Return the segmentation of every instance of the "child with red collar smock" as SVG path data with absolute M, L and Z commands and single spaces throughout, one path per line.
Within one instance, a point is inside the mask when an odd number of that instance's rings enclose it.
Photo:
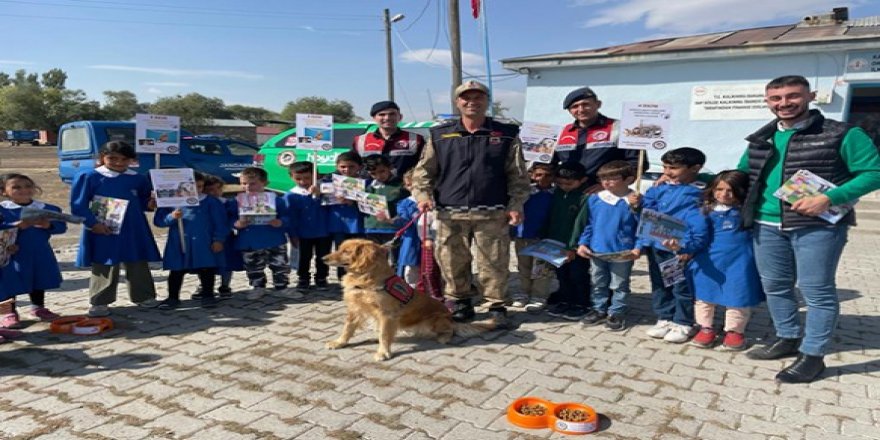
M 311 284 L 311 264 L 314 257 L 316 269 L 314 278 L 316 290 L 326 290 L 328 286 L 329 267 L 323 260 L 324 256 L 328 255 L 332 246 L 332 240 L 327 230 L 327 213 L 322 201 L 319 188 L 314 181 L 314 163 L 307 161 L 294 162 L 290 167 L 290 172 L 292 179 L 296 184 L 284 198 L 290 209 L 291 226 L 288 231 L 291 246 L 299 247 L 299 259 L 297 271 L 298 281 L 295 289 L 301 292 L 310 290 Z
M 687 264 L 694 254 L 704 249 L 708 244 L 708 223 L 699 208 L 704 184 L 697 181 L 698 173 L 706 159 L 702 152 L 694 148 L 683 147 L 666 152 L 661 158 L 665 182 L 649 189 L 643 197 L 633 203 L 643 213 L 644 209 L 650 209 L 679 219 L 687 225 L 687 231 L 683 240 L 679 244 L 673 240 L 664 240 L 639 238 L 636 243 L 636 254 L 647 253 L 652 291 L 652 304 L 659 321 L 645 333 L 649 336 L 673 343 L 685 343 L 694 334 L 694 292 L 687 281 L 679 281 L 667 288 L 664 284 L 660 263 L 675 258 L 681 264 Z
M 692 344 L 705 348 L 713 347 L 719 334 L 713 327 L 714 312 L 717 305 L 725 306 L 724 335 L 720 349 L 739 352 L 747 347 L 744 333 L 753 308 L 761 303 L 765 297 L 755 262 L 752 232 L 742 227 L 741 207 L 747 193 L 749 182 L 748 174 L 732 170 L 719 173 L 704 193 L 703 211 L 710 221 L 710 240 L 708 248 L 695 254 L 692 262 L 688 267 L 688 276 L 696 296 L 695 317 L 700 330 L 692 340 Z
M 91 267 L 89 316 L 107 316 L 110 312 L 108 305 L 116 300 L 120 266 L 124 266 L 131 301 L 142 307 L 153 307 L 157 305 L 155 288 L 148 263 L 161 260 L 153 235 L 145 216 L 145 211 L 155 209 L 155 201 L 151 196 L 151 186 L 146 176 L 139 174 L 127 168 L 137 159 L 135 148 L 124 141 L 111 141 L 101 147 L 99 153 L 100 167 L 80 173 L 74 179 L 71 191 L 71 210 L 74 215 L 85 218 L 77 260 L 78 267 Z M 91 209 L 103 214 L 100 219 Z M 118 218 L 124 204 L 124 214 Z
M 195 172 L 195 180 L 199 198 L 199 205 L 176 208 L 161 208 L 156 211 L 153 222 L 156 226 L 169 228 L 165 249 L 163 255 L 163 268 L 169 271 L 168 278 L 168 297 L 159 304 L 158 308 L 164 310 L 176 309 L 180 304 L 180 292 L 185 274 L 193 272 L 197 274 L 201 285 L 201 307 L 211 308 L 216 306 L 217 300 L 214 294 L 214 279 L 219 267 L 223 266 L 225 257 L 223 247 L 229 231 L 229 225 L 223 203 L 216 198 L 204 194 L 205 176 L 201 173 Z
M 30 298 L 30 314 L 42 321 L 51 321 L 60 317 L 45 307 L 45 291 L 60 287 L 62 279 L 54 253 L 49 241 L 51 235 L 61 234 L 67 231 L 66 223 L 58 220 L 52 221 L 46 218 L 21 220 L 22 208 L 29 207 L 60 213 L 60 207 L 32 199 L 42 191 L 31 178 L 19 173 L 10 173 L 0 176 L 0 194 L 7 198 L 0 203 L 0 212 L 3 218 L 3 223 L 17 228 L 16 242 L 17 250 L 9 264 L 17 274 Z M 22 325 L 13 300 L 11 313 L 4 313 L 0 319 L 0 328 L 18 328 Z

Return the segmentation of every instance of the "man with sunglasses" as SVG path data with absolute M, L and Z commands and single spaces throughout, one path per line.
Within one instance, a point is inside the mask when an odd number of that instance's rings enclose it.
M 471 247 L 475 248 L 477 264 L 477 280 L 488 303 L 491 317 L 500 328 L 508 325 L 505 308 L 509 270 L 509 225 L 518 225 L 522 220 L 523 206 L 530 192 L 529 181 L 518 136 L 519 130 L 515 125 L 502 123 L 486 116 L 489 100 L 487 86 L 475 81 L 467 81 L 455 89 L 455 104 L 462 118 L 431 129 L 431 138 L 414 170 L 413 193 L 422 211 L 436 209 L 437 228 L 436 255 L 441 269 L 446 297 L 454 301 L 453 319 L 459 322 L 473 320 L 475 313 L 473 300 L 478 294 L 472 290 Z

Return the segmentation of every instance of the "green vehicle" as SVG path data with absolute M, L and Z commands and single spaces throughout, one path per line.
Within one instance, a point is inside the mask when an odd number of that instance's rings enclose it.
M 323 174 L 329 174 L 335 171 L 335 162 L 337 155 L 350 150 L 355 137 L 362 134 L 375 131 L 378 126 L 372 122 L 361 122 L 359 123 L 341 123 L 333 125 L 333 142 L 332 149 L 328 151 L 300 150 L 296 148 L 297 144 L 296 128 L 292 128 L 279 133 L 264 143 L 260 149 L 258 154 L 254 156 L 254 165 L 266 169 L 269 179 L 268 189 L 284 192 L 289 191 L 294 185 L 288 170 L 289 165 L 297 161 L 312 161 L 317 153 L 318 173 Z M 438 123 L 434 121 L 401 123 L 399 128 L 417 133 L 428 139 L 430 128 Z

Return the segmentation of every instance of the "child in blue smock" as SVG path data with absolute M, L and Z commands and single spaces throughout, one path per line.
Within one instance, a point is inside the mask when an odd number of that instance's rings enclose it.
M 325 206 L 327 213 L 327 231 L 330 235 L 334 245 L 337 250 L 343 241 L 352 238 L 360 238 L 364 236 L 363 214 L 359 210 L 356 201 L 338 197 L 336 203 Z M 355 178 L 360 178 L 363 161 L 360 155 L 354 151 L 348 151 L 340 154 L 336 159 L 336 172 L 340 175 Z M 341 280 L 346 273 L 344 267 L 337 267 L 337 279 Z
M 193 271 L 198 275 L 202 288 L 200 301 L 203 308 L 216 307 L 217 300 L 214 294 L 214 279 L 219 267 L 223 266 L 225 257 L 223 252 L 224 242 L 229 231 L 229 225 L 224 206 L 217 198 L 204 194 L 205 175 L 195 172 L 195 179 L 199 197 L 199 205 L 176 208 L 161 208 L 157 210 L 153 221 L 156 226 L 169 228 L 163 259 L 163 268 L 169 270 L 168 281 L 168 297 L 159 304 L 158 309 L 169 310 L 177 308 L 180 304 L 180 292 L 185 274 Z M 184 231 L 181 235 L 181 225 Z
M 233 224 L 238 217 L 237 210 L 237 204 L 233 198 L 223 198 L 223 192 L 224 182 L 218 177 L 211 175 L 206 175 L 204 192 L 208 195 L 216 198 L 223 204 L 228 224 L 228 233 L 224 242 L 224 264 L 218 269 L 221 282 L 220 286 L 217 290 L 220 299 L 230 298 L 233 293 L 231 286 L 232 277 L 234 272 L 244 270 L 244 265 L 241 252 L 236 249 L 236 240 L 237 236 L 234 232 Z M 201 289 L 199 293 L 193 295 L 193 299 L 201 299 Z
M 45 307 L 45 291 L 51 289 L 56 289 L 61 286 L 62 277 L 52 248 L 49 242 L 51 235 L 61 234 L 67 231 L 66 223 L 58 220 L 52 221 L 46 218 L 38 219 L 20 220 L 23 207 L 29 207 L 61 213 L 60 207 L 32 199 L 41 190 L 32 179 L 22 174 L 11 173 L 0 176 L 0 195 L 7 197 L 0 204 L 4 223 L 18 228 L 16 242 L 18 251 L 12 256 L 11 266 L 18 274 L 24 288 L 29 294 L 31 304 L 30 314 L 42 321 L 51 321 L 60 317 Z M 4 314 L 0 323 L 0 327 L 11 328 L 19 328 L 21 324 L 19 315 L 13 302 L 11 313 Z
M 687 271 L 688 277 L 696 296 L 695 317 L 700 330 L 691 342 L 697 346 L 708 348 L 714 345 L 718 334 L 712 326 L 716 305 L 726 306 L 722 349 L 739 352 L 747 347 L 744 333 L 753 309 L 765 299 L 755 262 L 751 230 L 742 229 L 741 207 L 746 195 L 749 182 L 747 174 L 733 170 L 719 173 L 704 194 L 703 211 L 710 220 L 710 230 L 709 247 L 703 251 L 696 253 Z
M 291 246 L 298 248 L 297 282 L 296 289 L 301 293 L 310 290 L 311 274 L 310 272 L 313 258 L 316 270 L 314 277 L 314 285 L 316 290 L 324 290 L 328 289 L 329 266 L 322 259 L 331 252 L 332 240 L 327 230 L 327 212 L 322 202 L 319 188 L 314 180 L 314 163 L 307 161 L 298 161 L 289 166 L 290 177 L 296 184 L 283 198 L 289 209 L 290 228 L 287 230 Z
M 99 167 L 75 175 L 71 191 L 71 210 L 73 214 L 85 218 L 76 265 L 91 268 L 89 316 L 107 316 L 110 312 L 108 305 L 116 300 L 120 268 L 124 265 L 127 284 L 131 301 L 142 307 L 153 307 L 157 305 L 155 287 L 148 263 L 161 260 L 153 235 L 145 216 L 145 212 L 155 208 L 155 201 L 151 196 L 151 187 L 147 177 L 128 168 L 137 159 L 136 148 L 123 141 L 110 141 L 99 149 Z M 109 210 L 110 206 L 120 206 L 125 203 L 124 215 L 118 215 L 121 209 Z M 106 218 L 97 216 L 95 212 L 107 213 Z
M 690 147 L 683 147 L 668 151 L 661 157 L 665 182 L 649 189 L 642 200 L 638 200 L 631 204 L 640 209 L 641 219 L 645 218 L 644 209 L 650 209 L 676 218 L 686 225 L 687 230 L 681 242 L 641 237 L 637 240 L 635 254 L 647 253 L 652 293 L 652 307 L 658 319 L 657 323 L 645 332 L 648 336 L 672 343 L 685 343 L 695 334 L 694 319 L 694 293 L 686 280 L 680 280 L 669 286 L 665 285 L 661 264 L 676 258 L 675 264 L 686 265 L 693 255 L 706 247 L 708 230 L 707 221 L 700 211 L 700 202 L 705 185 L 697 180 L 698 173 L 707 159 L 701 151 Z
M 14 312 L 14 304 L 15 296 L 25 292 L 25 289 L 19 278 L 18 274 L 11 263 L 11 256 L 17 251 L 17 247 L 9 237 L 9 241 L 5 235 L 0 237 L 0 246 L 4 247 L 0 251 L 0 315 L 5 316 Z M 15 330 L 0 327 L 0 344 L 7 342 L 11 339 L 17 338 L 22 336 L 22 332 Z M 5 223 L 2 210 L 0 210 L 0 233 L 16 228 L 10 224 Z
M 419 234 L 419 227 L 418 222 L 412 222 L 401 236 L 397 260 L 397 275 L 401 277 L 414 288 L 418 282 L 422 248 Z M 402 228 L 419 214 L 418 204 L 413 196 L 408 196 L 398 202 L 396 206 L 397 216 L 392 223 L 397 228 Z M 411 188 L 413 170 L 405 172 L 403 179 L 403 186 L 408 192 Z

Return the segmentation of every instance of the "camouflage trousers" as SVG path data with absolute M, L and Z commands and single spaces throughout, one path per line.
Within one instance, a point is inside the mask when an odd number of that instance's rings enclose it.
M 291 270 L 288 260 L 287 246 L 286 244 L 275 247 L 249 251 L 243 251 L 243 260 L 249 283 L 253 287 L 267 287 L 267 278 L 265 272 L 267 265 L 272 273 L 273 283 L 274 287 L 278 289 L 287 287 Z
M 472 263 L 474 259 L 471 249 L 473 244 L 477 268 L 476 280 L 490 307 L 503 306 L 507 300 L 510 242 L 508 220 L 506 210 L 457 212 L 441 211 L 437 212 L 437 225 L 435 255 L 440 268 L 444 283 L 444 294 L 449 299 L 467 299 L 475 297 L 477 293 L 473 289 Z

